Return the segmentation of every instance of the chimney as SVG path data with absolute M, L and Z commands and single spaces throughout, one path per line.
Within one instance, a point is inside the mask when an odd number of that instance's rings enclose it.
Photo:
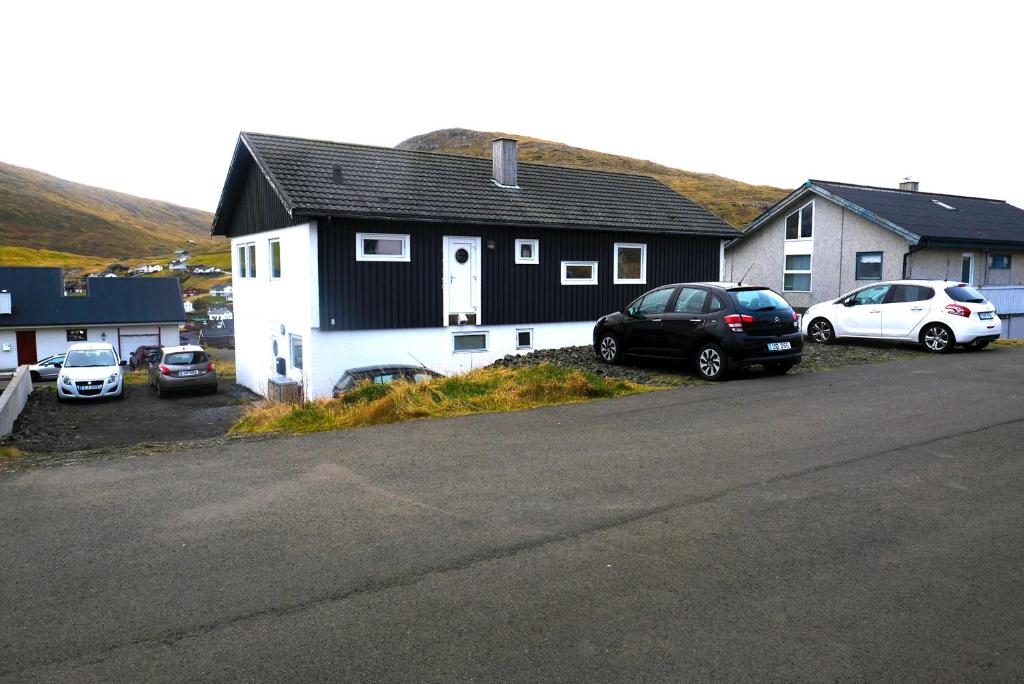
M 904 191 L 917 192 L 919 188 L 919 182 L 911 180 L 909 176 L 899 183 L 899 190 Z
M 493 180 L 499 185 L 505 187 L 518 187 L 517 180 L 517 140 L 509 138 L 497 138 L 492 141 L 492 168 Z

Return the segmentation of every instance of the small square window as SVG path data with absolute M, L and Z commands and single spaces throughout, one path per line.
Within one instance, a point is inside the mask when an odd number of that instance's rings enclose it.
M 883 273 L 883 252 L 858 252 L 856 256 L 856 261 L 855 280 L 881 280 Z
M 812 259 L 811 255 L 786 255 L 785 258 L 783 291 L 798 292 L 810 292 L 811 288 L 811 275 Z
M 466 352 L 487 351 L 487 333 L 453 333 L 453 352 Z
M 646 244 L 615 243 L 614 248 L 614 265 L 613 284 L 646 284 Z
M 813 235 L 813 212 L 814 204 L 812 201 L 786 217 L 786 240 L 811 239 Z
M 303 366 L 303 344 L 302 337 L 297 335 L 289 335 L 290 348 L 291 364 L 293 368 L 302 370 Z
M 401 234 L 356 233 L 356 261 L 379 261 L 410 262 L 410 256 L 409 246 L 410 235 Z
M 270 265 L 270 275 L 272 279 L 277 279 L 281 277 L 281 250 L 280 241 L 276 239 L 269 241 Z
M 516 332 L 516 338 L 517 342 L 516 347 L 519 350 L 533 349 L 533 329 L 518 329 Z
M 1010 254 L 1004 254 L 990 254 L 989 259 L 989 270 L 1008 270 L 1011 266 L 1011 258 Z
M 598 285 L 598 263 L 595 261 L 563 261 L 561 264 L 561 284 L 566 285 Z
M 515 264 L 539 264 L 539 240 L 535 239 L 517 239 L 515 242 Z
M 70 329 L 66 331 L 66 338 L 68 342 L 72 342 L 87 341 L 87 330 L 83 329 Z

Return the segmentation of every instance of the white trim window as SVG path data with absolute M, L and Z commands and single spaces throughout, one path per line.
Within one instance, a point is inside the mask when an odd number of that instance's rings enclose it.
M 410 262 L 410 236 L 405 234 L 356 233 L 356 261 L 377 261 Z
M 640 243 L 615 243 L 613 255 L 614 272 L 613 277 L 613 284 L 646 284 L 646 259 L 647 245 Z
M 457 332 L 453 333 L 453 353 L 470 353 L 487 351 L 488 347 L 488 332 L 484 331 L 475 332 Z
M 280 240 L 275 238 L 268 241 L 269 245 L 268 254 L 269 259 L 268 270 L 271 280 L 276 280 L 281 278 L 281 247 Z
M 814 202 L 812 201 L 786 217 L 785 226 L 785 240 L 808 240 L 813 238 L 813 226 Z
M 247 266 L 246 264 L 247 244 L 238 244 L 236 251 L 236 271 L 239 278 L 247 278 Z
M 598 285 L 598 261 L 561 261 L 561 285 Z
M 791 254 L 785 256 L 785 265 L 783 290 L 787 292 L 811 292 L 811 268 L 812 256 L 809 254 Z
M 515 264 L 525 264 L 534 265 L 539 264 L 539 239 L 515 239 Z
M 249 243 L 246 245 L 247 257 L 247 262 L 248 278 L 256 278 L 256 247 L 255 243 Z
M 533 334 L 534 332 L 532 328 L 516 329 L 516 350 L 528 350 L 533 349 Z
M 290 334 L 289 339 L 290 359 L 292 368 L 303 370 L 303 341 L 302 337 L 298 335 Z

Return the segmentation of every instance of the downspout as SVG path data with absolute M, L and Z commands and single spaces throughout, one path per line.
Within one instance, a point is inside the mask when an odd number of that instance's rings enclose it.
M 845 217 L 847 211 L 844 206 L 842 209 L 841 218 L 840 248 L 839 252 L 840 256 L 840 260 L 838 278 L 838 291 L 836 295 L 837 298 L 842 296 L 843 292 L 842 279 L 842 266 L 844 259 L 844 253 L 843 249 L 844 245 Z
M 918 244 L 910 245 L 908 251 L 903 256 L 903 266 L 902 279 L 911 279 L 912 267 L 910 264 L 910 258 L 913 253 L 925 247 L 924 240 L 920 240 Z

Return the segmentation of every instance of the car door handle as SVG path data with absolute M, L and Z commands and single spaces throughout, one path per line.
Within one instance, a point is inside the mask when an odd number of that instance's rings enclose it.
M 689 322 L 696 323 L 700 323 L 702 319 L 696 318 L 692 319 L 689 319 Z
M 909 310 L 914 311 L 923 311 L 926 309 L 923 307 L 913 307 Z
M 653 323 L 654 322 L 662 322 L 662 319 L 651 319 Z
M 878 313 L 882 312 L 878 309 L 874 310 L 869 311 L 869 313 Z

